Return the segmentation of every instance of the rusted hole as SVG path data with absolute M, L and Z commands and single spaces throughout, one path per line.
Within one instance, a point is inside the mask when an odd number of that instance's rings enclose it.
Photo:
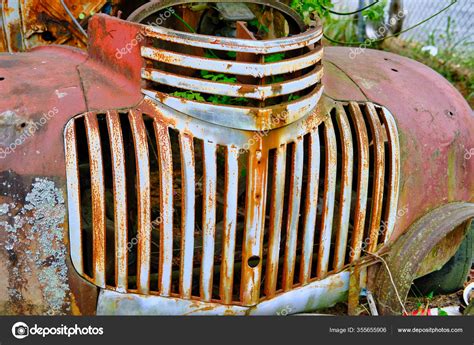
M 56 38 L 53 33 L 49 31 L 46 31 L 41 34 L 42 39 L 47 42 L 52 42 L 56 41 Z
M 26 126 L 26 123 L 21 123 L 20 127 L 23 128 L 27 127 Z
M 2 81 L 6 79 L 4 77 L 0 77 L 0 81 Z
M 252 268 L 256 268 L 260 263 L 261 259 L 259 256 L 251 256 L 248 260 L 247 262 L 248 266 Z
M 399 71 L 397 69 L 393 68 L 391 70 L 398 73 Z

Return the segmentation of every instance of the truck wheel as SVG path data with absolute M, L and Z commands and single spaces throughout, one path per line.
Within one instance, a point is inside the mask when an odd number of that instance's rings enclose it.
M 404 305 L 409 291 L 413 283 L 418 276 L 418 272 L 422 271 L 424 259 L 428 258 L 433 249 L 455 229 L 461 226 L 467 227 L 474 216 L 474 203 L 451 203 L 434 210 L 421 218 L 411 226 L 400 238 L 395 241 L 384 258 L 374 282 L 374 294 L 376 298 L 380 315 L 401 315 L 404 310 Z
M 426 295 L 432 292 L 436 294 L 443 294 L 452 293 L 462 288 L 472 265 L 474 244 L 474 222 L 470 230 L 455 255 L 439 270 L 415 280 L 414 285 L 415 285 L 414 292 Z

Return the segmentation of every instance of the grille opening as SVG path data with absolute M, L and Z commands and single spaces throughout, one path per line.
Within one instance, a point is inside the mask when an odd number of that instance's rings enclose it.
M 159 256 L 160 234 L 160 228 L 162 221 L 160 207 L 160 186 L 161 186 L 159 166 L 159 151 L 152 118 L 145 116 L 144 121 L 147 133 L 149 151 L 150 173 L 150 196 L 151 218 L 151 246 L 152 244 L 150 259 L 150 291 L 159 291 L 158 282 L 158 270 Z
M 212 297 L 215 301 L 220 299 L 220 293 L 219 289 L 220 285 L 221 273 L 220 269 L 222 262 L 222 252 L 224 244 L 224 223 L 225 201 L 225 185 L 226 161 L 227 153 L 226 147 L 217 145 L 216 154 L 217 179 L 216 184 L 216 219 L 215 236 L 214 259 L 213 289 Z
M 136 168 L 136 159 L 131 126 L 127 115 L 123 114 L 121 117 L 121 123 L 124 148 L 125 162 L 126 184 L 128 218 L 128 236 L 129 242 L 128 249 L 128 288 L 132 290 L 137 289 L 137 257 L 138 251 L 137 242 L 138 238 L 137 233 L 137 217 L 138 213 L 137 208 L 136 181 L 136 177 L 137 173 Z
M 173 188 L 172 194 L 173 200 L 173 248 L 172 271 L 172 276 L 171 293 L 179 294 L 179 276 L 181 256 L 181 221 L 182 199 L 183 195 L 181 163 L 180 144 L 179 145 L 180 136 L 179 132 L 170 128 L 168 130 L 171 146 L 172 162 L 173 174 L 172 172 Z
M 202 230 L 202 224 L 203 220 L 202 216 L 203 208 L 202 210 L 203 189 L 203 141 L 195 138 L 193 140 L 195 163 L 195 216 L 195 224 L 194 253 L 193 266 L 192 289 L 192 296 L 200 297 L 200 275 L 202 255 L 202 245 L 203 241 Z
M 329 266 L 328 271 L 330 272 L 336 269 L 336 263 L 335 258 L 338 230 L 340 230 L 342 224 L 340 223 L 341 219 L 340 215 L 341 209 L 343 178 L 342 174 L 343 174 L 342 139 L 342 135 L 338 123 L 337 118 L 336 109 L 331 110 L 331 119 L 335 133 L 337 149 L 337 162 L 336 185 L 334 205 L 334 211 L 332 227 L 331 241 L 329 261 Z
M 286 168 L 285 171 L 285 179 L 284 194 L 282 222 L 281 232 L 280 249 L 279 263 L 278 276 L 276 288 L 277 291 L 280 291 L 284 289 L 283 282 L 284 277 L 283 275 L 285 258 L 286 254 L 286 244 L 288 237 L 288 228 L 290 205 L 289 206 L 290 198 L 291 175 L 292 173 L 292 159 L 296 144 L 292 143 L 287 144 L 285 163 Z
M 272 206 L 272 200 L 273 186 L 275 182 L 275 159 L 276 149 L 271 149 L 268 154 L 268 159 L 267 190 L 266 199 L 265 220 L 265 224 L 263 240 L 262 263 L 263 261 L 262 270 L 260 290 L 260 296 L 265 296 L 265 291 L 266 277 L 268 269 L 269 269 L 267 265 L 268 262 L 270 234 L 270 223 Z
M 304 224 L 305 218 L 304 216 L 306 208 L 306 203 L 309 202 L 307 196 L 308 198 L 307 189 L 308 191 L 309 167 L 310 137 L 310 134 L 303 136 L 303 165 L 302 178 L 301 195 L 299 213 L 298 222 L 297 243 L 296 254 L 295 269 L 293 283 L 294 286 L 300 283 L 301 265 L 301 261 L 303 257 L 302 253 L 303 249 L 304 231 Z
M 242 275 L 242 252 L 244 239 L 244 235 L 246 212 L 247 184 L 249 161 L 249 155 L 248 151 L 244 151 L 239 155 L 238 162 L 238 169 L 239 173 L 238 186 L 237 219 L 236 240 L 234 263 L 233 295 L 233 300 L 240 301 L 240 290 Z
M 203 92 L 193 91 L 189 89 L 185 89 L 148 80 L 147 83 L 147 88 L 160 93 L 158 96 L 164 99 L 169 96 L 202 103 L 206 103 L 216 105 L 236 106 L 245 107 L 264 107 L 275 106 L 284 103 L 292 103 L 296 102 L 302 98 L 306 97 L 313 93 L 318 89 L 319 85 L 312 85 L 297 92 L 285 95 L 268 98 L 264 100 L 261 100 L 249 98 L 244 95 L 241 97 L 228 96 L 220 94 L 212 94 Z M 262 85 L 269 85 L 278 83 L 281 78 L 285 78 L 286 75 L 279 75 L 272 78 L 270 76 L 269 82 Z M 237 78 L 231 75 L 226 76 L 232 80 L 236 80 Z M 251 88 L 258 85 L 258 83 L 254 84 L 249 84 Z M 222 83 L 238 83 L 235 81 L 231 82 L 227 81 Z M 216 73 L 217 74 L 225 76 L 224 74 Z
M 319 252 L 321 236 L 322 229 L 321 228 L 324 203 L 325 185 L 325 180 L 327 175 L 326 167 L 328 163 L 326 146 L 325 141 L 324 123 L 318 127 L 318 135 L 320 139 L 320 167 L 318 186 L 318 196 L 316 220 L 316 226 L 314 238 L 313 259 L 312 278 L 321 278 L 317 276 L 317 265 L 319 262 Z
M 373 205 L 374 197 L 373 199 L 374 187 L 375 158 L 375 151 L 376 149 L 374 141 L 374 134 L 371 128 L 370 123 L 370 119 L 366 105 L 361 105 L 360 108 L 363 115 L 365 126 L 367 131 L 369 146 L 369 178 L 367 200 L 367 205 L 366 220 L 364 230 L 364 239 L 365 243 L 369 243 L 370 232 L 371 222 L 373 210 Z M 369 248 L 362 248 L 363 250 L 367 250 Z
M 379 107 L 376 107 L 377 113 L 383 128 L 384 133 L 387 139 L 384 143 L 385 160 L 384 181 L 384 196 L 388 196 L 390 192 L 390 186 L 392 186 L 394 182 L 391 177 L 390 171 L 394 168 L 391 159 L 391 157 L 394 153 L 390 144 L 390 136 L 384 114 L 383 113 L 383 109 Z M 390 197 L 385 197 L 383 202 L 382 209 L 382 217 L 381 226 L 384 230 L 379 233 L 378 243 L 383 243 L 385 239 L 386 234 L 388 225 L 388 220 L 390 208 Z M 392 206 L 397 208 L 397 205 Z
M 84 273 L 88 276 L 93 278 L 92 265 L 92 248 L 93 244 L 92 229 L 92 211 L 91 207 L 92 203 L 92 195 L 90 191 L 91 185 L 91 178 L 89 158 L 89 151 L 87 145 L 77 145 L 78 155 L 79 179 L 81 182 L 81 205 L 83 205 L 81 210 L 82 228 L 82 241 Z M 80 138 L 86 138 L 85 121 L 84 117 L 80 117 L 75 121 L 76 129 L 76 135 Z
M 353 117 L 349 115 L 347 117 L 351 131 L 351 135 L 353 139 L 353 146 L 354 150 L 353 155 L 353 168 L 354 166 L 352 180 L 353 180 L 352 189 L 352 197 L 351 208 L 349 221 L 348 238 L 346 254 L 345 261 L 346 265 L 350 263 L 352 258 L 351 254 L 355 248 L 353 248 L 353 244 L 354 238 L 353 239 L 355 213 L 357 201 L 358 185 L 358 177 L 360 173 L 359 164 L 359 158 L 360 152 L 357 141 L 358 135 L 357 135 Z M 344 105 L 344 110 L 346 114 L 350 114 L 350 110 L 348 105 Z

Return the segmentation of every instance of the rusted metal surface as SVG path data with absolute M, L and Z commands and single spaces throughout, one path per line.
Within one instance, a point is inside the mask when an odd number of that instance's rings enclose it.
M 347 49 L 333 47 L 325 50 L 326 64 L 331 63 L 357 84 L 356 90 L 350 87 L 344 95 L 344 89 L 339 89 L 335 92 L 329 89 L 340 77 L 331 82 L 325 82 L 326 92 L 330 94 L 338 94 L 339 98 L 345 99 L 361 92 L 365 98 L 377 104 L 381 104 L 394 115 L 399 134 L 400 184 L 400 192 L 397 212 L 406 207 L 406 214 L 402 217 L 394 216 L 392 209 L 391 222 L 396 217 L 395 229 L 386 242 L 394 242 L 414 222 L 428 212 L 449 202 L 460 201 L 474 201 L 474 180 L 471 175 L 474 170 L 474 159 L 465 160 L 466 148 L 474 147 L 474 127 L 472 111 L 460 93 L 447 81 L 427 67 L 415 61 L 393 54 L 377 51 L 365 50 L 363 58 L 347 59 Z
M 321 147 L 319 135 L 317 129 L 315 129 L 309 134 L 308 171 L 308 181 L 306 193 L 307 197 L 305 208 L 305 212 L 302 255 L 303 259 L 301 260 L 300 275 L 299 279 L 301 284 L 306 285 L 309 281 L 311 277 L 314 246 L 314 239 L 315 235 L 318 203 L 319 181 L 320 175 L 321 155 L 320 151 Z
M 160 229 L 160 247 L 161 249 L 159 257 L 159 279 L 158 283 L 161 294 L 168 296 L 171 290 L 171 278 L 172 274 L 171 269 L 173 245 L 173 171 L 171 145 L 168 127 L 161 121 L 155 119 L 154 124 L 155 133 L 159 150 L 160 190 L 160 211 L 161 216 Z M 188 208 L 188 213 L 191 211 Z
M 424 276 L 435 271 L 439 270 L 455 255 L 469 230 L 471 225 L 469 221 L 457 227 L 438 243 L 437 243 L 423 260 L 416 274 L 417 278 Z
M 382 113 L 383 109 L 372 104 L 340 103 L 325 99 L 311 116 L 295 122 L 288 126 L 257 136 L 252 132 L 230 129 L 223 130 L 216 126 L 175 111 L 147 97 L 137 108 L 128 109 L 128 114 L 117 115 L 122 122 L 129 121 L 134 140 L 135 154 L 138 158 L 136 192 L 138 203 L 137 212 L 139 216 L 137 256 L 137 293 L 198 300 L 203 302 L 253 306 L 264 300 L 268 300 L 345 269 L 354 259 L 346 254 L 353 249 L 348 243 L 350 224 L 362 224 L 367 215 L 356 210 L 351 213 L 351 186 L 353 146 L 350 132 L 354 131 L 362 152 L 369 152 L 369 143 L 365 137 L 376 114 Z M 150 219 L 149 193 L 151 188 L 148 175 L 150 170 L 149 151 L 154 150 L 146 140 L 145 116 L 153 122 L 157 141 L 160 182 L 160 245 L 154 249 L 159 251 L 158 289 L 150 287 L 150 230 L 145 219 Z M 246 187 L 245 210 L 238 210 L 239 186 L 239 156 L 249 148 Z M 174 187 L 176 178 L 173 166 L 173 148 L 169 130 L 178 132 L 182 176 L 179 190 Z M 370 233 L 352 231 L 352 246 L 360 250 L 370 243 Z M 66 140 L 74 139 L 78 142 L 91 139 L 70 136 L 74 123 L 84 118 L 97 119 L 101 114 L 89 113 L 73 120 L 67 125 Z M 196 183 L 196 168 L 202 166 L 202 199 L 195 200 L 196 189 L 188 185 Z M 185 202 L 181 204 L 181 223 L 173 217 L 176 202 L 174 197 Z M 74 183 L 78 161 L 72 154 L 72 161 L 67 163 Z M 218 199 L 224 203 L 222 226 L 218 226 Z M 198 224 L 194 209 L 196 204 L 202 204 L 202 224 Z M 179 232 L 181 252 L 173 251 L 173 239 Z M 220 145 L 226 148 L 223 163 L 218 163 L 217 152 Z M 218 188 L 220 166 L 224 168 L 224 187 Z M 197 155 L 194 141 L 202 139 L 202 156 Z M 194 267 L 194 257 L 202 246 L 199 266 Z M 351 112 L 359 123 L 352 128 L 348 120 Z M 324 169 L 323 190 L 319 191 L 320 171 Z M 341 140 L 337 143 L 335 125 L 340 126 Z M 116 284 L 106 288 L 123 292 L 123 287 Z M 339 154 L 342 161 L 342 174 L 337 174 Z M 80 237 L 72 227 L 79 223 L 72 221 L 69 225 L 75 237 Z M 355 203 L 360 207 L 368 202 L 358 197 Z M 176 293 L 172 288 L 172 283 L 176 278 L 179 283 Z M 94 283 L 101 283 L 96 278 L 84 276 Z M 242 249 L 236 242 L 241 235 L 243 243 Z M 378 199 L 374 196 L 369 206 L 373 207 Z M 245 220 L 242 225 L 238 217 L 240 211 Z M 114 148 L 123 146 L 119 137 Z M 373 145 L 385 145 L 384 141 L 374 141 Z M 240 281 L 235 278 L 236 270 L 240 270 Z M 377 183 L 375 179 L 366 182 L 366 186 Z M 116 262 L 118 266 L 126 267 L 128 263 Z M 296 265 L 299 265 L 299 276 L 295 277 Z M 199 287 L 197 295 L 193 289 L 197 282 Z M 179 268 L 172 265 L 177 259 L 180 263 Z M 219 279 L 214 279 L 215 272 L 220 272 Z M 81 180 L 78 185 L 74 186 L 79 194 Z M 304 168 L 305 159 L 309 164 L 309 169 Z M 215 298 L 215 290 L 219 290 L 219 298 Z M 202 236 L 195 233 L 202 227 Z M 383 227 L 379 218 L 377 229 Z M 104 212 L 101 207 L 92 212 Z M 73 252 L 81 248 L 71 246 Z M 319 139 L 320 126 L 323 139 Z M 91 177 L 98 174 L 91 170 Z M 331 252 L 335 253 L 330 264 Z
M 364 234 L 364 229 L 367 206 L 368 183 L 369 179 L 369 146 L 367 130 L 364 124 L 364 120 L 360 108 L 356 103 L 353 102 L 349 104 L 349 111 L 356 129 L 359 134 L 357 137 L 358 155 L 357 180 L 357 199 L 355 209 L 356 216 L 353 226 L 354 227 L 351 247 L 353 250 L 351 257 L 351 261 L 353 262 L 360 258 L 362 248 L 361 246 Z
M 0 145 L 3 150 L 23 135 L 21 124 L 40 121 L 42 115 L 56 108 L 54 121 L 49 121 L 13 152 L 0 161 L 1 184 L 1 227 L 13 231 L 2 231 L 0 239 L 1 272 L 9 277 L 0 282 L 0 307 L 3 313 L 36 314 L 53 310 L 58 314 L 94 313 L 97 288 L 89 283 L 93 278 L 76 274 L 88 269 L 91 259 L 81 257 L 83 222 L 81 216 L 84 205 L 70 205 L 82 197 L 80 168 L 77 163 L 78 153 L 89 145 L 84 131 L 78 137 L 77 126 L 82 117 L 69 121 L 79 113 L 114 122 L 112 109 L 118 110 L 121 127 L 129 121 L 130 111 L 152 117 L 156 128 L 161 168 L 167 174 L 160 184 L 160 194 L 168 196 L 159 207 L 164 220 L 160 225 L 160 265 L 158 281 L 148 292 L 171 303 L 178 297 L 200 305 L 200 296 L 188 290 L 195 282 L 193 266 L 176 256 L 179 265 L 174 265 L 174 209 L 171 143 L 168 137 L 169 128 L 192 138 L 209 140 L 231 152 L 239 152 L 257 133 L 259 138 L 248 156 L 258 168 L 259 156 L 264 166 L 247 175 L 247 180 L 268 174 L 269 152 L 279 152 L 272 161 L 288 170 L 265 178 L 284 182 L 265 187 L 273 192 L 269 207 L 273 210 L 279 202 L 282 206 L 267 217 L 265 209 L 246 216 L 252 223 L 257 216 L 263 229 L 250 230 L 264 235 L 259 245 L 248 241 L 247 254 L 259 253 L 251 261 L 257 268 L 259 280 L 246 287 L 246 302 L 261 313 L 275 309 L 274 300 L 284 303 L 298 295 L 299 310 L 305 310 L 301 305 L 318 306 L 326 300 L 319 292 L 310 302 L 307 287 L 319 284 L 315 272 L 319 258 L 318 244 L 311 244 L 312 228 L 316 235 L 313 240 L 319 243 L 322 223 L 320 211 L 301 213 L 302 223 L 299 227 L 307 244 L 297 244 L 296 263 L 305 268 L 298 282 L 288 292 L 282 293 L 281 256 L 274 256 L 285 246 L 288 204 L 285 200 L 285 176 L 291 167 L 286 162 L 287 148 L 294 145 L 296 139 L 310 135 L 311 150 L 304 149 L 304 155 L 317 166 L 313 153 L 321 160 L 319 172 L 327 171 L 326 133 L 338 125 L 329 118 L 330 109 L 342 104 L 354 132 L 354 155 L 359 163 L 354 167 L 357 187 L 350 218 L 352 227 L 361 231 L 356 237 L 353 230 L 346 251 L 354 249 L 360 254 L 365 239 L 362 207 L 373 207 L 363 192 L 373 182 L 368 162 L 370 121 L 362 95 L 374 102 L 388 107 L 374 106 L 385 133 L 379 137 L 388 140 L 387 176 L 383 179 L 388 193 L 382 198 L 387 211 L 380 220 L 387 222 L 385 238 L 379 238 L 381 242 L 391 243 L 416 219 L 430 210 L 451 200 L 472 201 L 474 160 L 464 160 L 465 150 L 474 146 L 471 134 L 474 124 L 471 113 L 463 100 L 447 83 L 427 69 L 407 60 L 383 53 L 367 51 L 363 62 L 348 59 L 348 50 L 329 47 L 325 53 L 331 65 L 324 79 L 327 93 L 340 99 L 360 101 L 335 103 L 324 96 L 308 115 L 284 119 L 285 126 L 268 132 L 242 131 L 223 127 L 205 121 L 172 110 L 155 98 L 141 103 L 141 71 L 144 66 L 140 42 L 119 59 L 116 52 L 140 33 L 141 26 L 98 15 L 90 21 L 90 55 L 64 48 L 52 47 L 37 49 L 28 54 L 0 56 L 1 86 L 5 96 L 0 99 Z M 234 254 L 233 264 L 230 258 L 222 263 L 220 281 L 213 281 L 213 286 L 221 291 L 218 300 L 214 295 L 205 307 L 218 313 L 243 304 L 239 294 L 242 280 L 234 279 L 244 264 L 237 239 L 244 231 L 239 220 L 232 224 L 235 215 L 232 203 L 239 188 L 235 176 L 236 161 L 230 155 L 224 159 L 229 168 L 225 194 L 228 231 L 221 237 L 228 237 L 221 249 Z M 109 255 L 105 246 L 106 265 L 116 258 L 116 274 L 105 289 L 137 293 L 124 282 L 127 267 L 129 258 L 118 251 Z M 111 180 L 120 189 L 121 178 L 134 185 L 135 176 L 123 176 L 120 162 L 122 141 L 127 146 L 127 139 L 115 137 L 110 144 L 113 155 L 101 158 L 103 163 L 115 162 Z M 106 231 L 105 238 L 117 238 L 123 248 L 125 221 L 122 214 Z M 326 189 L 310 195 L 308 187 L 301 190 L 308 205 L 323 205 Z M 96 185 L 99 200 L 94 209 L 101 214 L 101 194 L 109 207 L 116 208 L 121 198 L 108 199 L 110 184 L 103 194 Z M 35 243 L 47 243 L 38 247 L 45 259 L 34 263 L 27 251 Z M 188 223 L 183 222 L 178 230 L 190 239 L 192 219 L 189 212 L 182 212 Z M 247 201 L 266 200 L 266 196 L 257 194 L 260 184 L 247 195 Z M 326 297 L 337 291 L 348 291 L 339 285 L 328 284 L 323 292 Z M 49 192 L 38 199 L 45 202 L 32 204 L 32 196 L 48 190 L 58 197 L 53 202 Z M 337 238 L 337 220 L 344 205 L 335 204 L 333 227 Z M 452 230 L 458 217 L 453 214 L 443 227 Z M 336 183 L 335 203 L 342 198 L 339 179 Z M 238 115 L 224 120 L 232 128 L 240 119 Z M 56 253 L 49 260 L 53 233 Z M 61 196 L 68 196 L 68 214 L 63 213 L 65 201 Z M 183 252 L 189 253 L 192 242 L 185 241 Z M 335 150 L 344 158 L 348 155 L 337 144 Z M 316 181 L 318 177 L 308 174 L 302 181 Z M 38 217 L 55 221 L 54 225 L 41 223 Z M 100 168 L 95 161 L 94 176 L 100 177 Z M 409 213 L 402 215 L 396 212 L 406 206 Z M 186 165 L 190 163 L 192 154 L 182 158 Z M 335 271 L 328 267 L 329 277 L 336 277 Z M 181 155 L 191 152 L 189 142 Z M 338 243 L 342 243 L 345 235 L 341 231 Z M 29 226 L 35 224 L 38 231 L 33 233 Z M 113 136 L 113 126 L 108 126 L 109 136 Z M 130 162 L 128 154 L 124 154 L 125 165 Z M 347 89 L 334 89 L 337 85 L 346 85 Z M 322 157 L 316 143 L 326 152 Z M 264 294 L 257 291 L 263 282 Z M 319 130 L 326 135 L 320 138 L 316 135 Z M 337 250 L 332 240 L 329 250 Z M 189 211 L 190 203 L 180 207 Z M 224 242 L 216 236 L 215 244 Z M 105 139 L 101 148 L 107 151 Z M 127 193 L 127 201 L 135 197 Z M 29 267 L 34 275 L 26 274 Z M 256 126 L 248 120 L 247 126 Z
M 60 0 L 53 1 L 41 0 L 20 0 L 22 1 L 4 0 L 0 7 L 0 20 L 3 24 L 0 37 L 0 51 L 11 52 L 15 52 L 28 50 L 38 46 L 52 44 L 63 44 L 81 48 L 86 48 L 87 44 L 87 38 L 72 18 L 84 23 L 94 14 L 99 12 L 103 9 L 107 2 L 106 0 L 84 0 L 78 1 L 64 0 L 63 4 Z M 118 3 L 114 4 L 116 8 Z M 69 15 L 68 10 L 72 16 Z
M 190 299 L 191 297 L 193 264 L 194 246 L 195 216 L 194 212 L 188 210 L 194 210 L 196 202 L 195 197 L 195 186 L 196 182 L 195 171 L 195 164 L 193 140 L 190 135 L 184 134 L 180 136 L 180 146 L 182 161 L 182 174 L 183 178 L 182 183 L 183 196 L 182 215 L 182 235 L 181 250 L 183 253 L 180 269 L 180 274 L 182 278 L 180 282 L 180 294 L 183 298 Z
M 92 221 L 93 227 L 92 244 L 92 266 L 94 282 L 100 287 L 105 287 L 105 269 L 106 261 L 105 257 L 106 235 L 106 221 L 105 198 L 105 186 L 102 155 L 102 149 L 97 119 L 93 113 L 87 113 L 85 116 L 85 123 L 89 155 L 89 159 L 91 179 L 92 209 Z
M 343 268 L 346 255 L 349 232 L 349 225 L 351 209 L 352 195 L 352 188 L 354 164 L 354 148 L 350 124 L 347 115 L 342 107 L 340 106 L 336 108 L 337 125 L 341 134 L 341 140 L 344 144 L 342 148 L 342 179 L 339 204 L 339 213 L 336 222 L 338 227 L 336 241 L 336 248 L 333 266 L 335 270 L 339 270 Z
M 154 315 L 201 316 L 224 315 L 236 316 L 243 315 L 257 316 L 262 315 L 289 315 L 297 313 L 308 312 L 329 307 L 347 298 L 347 293 L 349 286 L 349 272 L 343 272 L 319 281 L 315 281 L 305 286 L 300 287 L 267 301 L 263 301 L 252 307 L 248 307 L 233 305 L 224 305 L 217 303 L 206 303 L 194 300 L 185 300 L 177 298 L 165 298 L 158 296 L 146 296 L 135 294 L 121 294 L 108 290 L 102 290 L 99 297 L 97 315 Z
M 128 221 L 127 210 L 126 170 L 125 163 L 125 151 L 119 114 L 115 111 L 109 111 L 107 114 L 107 124 L 110 140 L 112 165 L 114 202 L 115 248 L 115 261 L 116 281 L 117 291 L 126 291 L 128 287 L 128 268 L 126 264 L 128 261 L 128 250 L 127 245 L 128 241 L 127 226 Z
M 406 298 L 411 285 L 422 265 L 423 261 L 437 244 L 450 233 L 453 229 L 474 217 L 474 204 L 470 203 L 451 203 L 432 211 L 413 224 L 399 241 L 395 242 L 386 260 L 388 267 L 382 267 L 379 271 L 377 278 L 377 285 L 376 296 L 381 314 L 401 314 L 402 308 L 400 301 L 396 296 L 400 296 L 402 304 Z M 387 273 L 389 269 L 391 273 Z
M 150 40 L 141 47 L 141 55 L 150 65 L 143 69 L 141 75 L 148 83 L 143 89 L 144 94 L 177 110 L 203 120 L 228 127 L 247 130 L 256 130 L 278 128 L 305 116 L 311 112 L 322 96 L 323 88 L 321 81 L 323 70 L 321 63 L 323 49 L 321 44 L 322 32 L 321 24 L 312 29 L 306 30 L 294 35 L 268 40 L 263 40 L 210 36 L 180 31 L 160 26 L 143 26 L 144 35 Z M 254 105 L 244 106 L 232 106 L 216 101 L 211 102 L 203 97 L 198 101 L 184 98 L 169 90 L 163 92 L 163 86 L 177 90 L 190 90 L 201 93 L 243 99 L 253 99 L 261 101 L 258 107 Z M 237 53 L 237 60 L 205 57 L 190 54 L 189 47 L 212 51 L 225 51 Z M 234 76 L 240 82 L 232 83 L 206 80 L 198 72 L 203 70 L 224 74 L 230 77 Z M 281 61 L 266 63 L 264 58 L 278 53 L 282 56 Z M 288 99 L 279 99 L 276 106 L 266 105 L 264 101 L 287 95 Z M 154 5 L 145 5 L 143 11 L 150 6 L 156 11 L 160 8 L 166 8 L 164 3 Z M 283 82 L 270 82 L 272 76 L 283 78 Z M 300 91 L 305 93 L 293 99 L 289 95 L 299 95 Z M 277 123 L 271 120 L 277 117 L 281 120 Z M 177 71 L 169 70 L 171 65 Z M 284 55 L 291 51 L 290 56 Z M 173 44 L 172 51 L 169 44 Z

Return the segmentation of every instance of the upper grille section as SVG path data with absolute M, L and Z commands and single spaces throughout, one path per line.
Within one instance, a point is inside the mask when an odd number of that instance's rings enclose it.
M 184 113 L 212 123 L 238 129 L 253 130 L 282 127 L 307 115 L 313 110 L 320 99 L 323 91 L 322 83 L 323 69 L 321 62 L 323 48 L 321 44 L 322 32 L 321 26 L 296 35 L 269 40 L 255 40 L 249 30 L 243 29 L 239 31 L 239 23 L 236 31 L 247 39 L 203 35 L 194 33 L 177 31 L 172 29 L 158 26 L 147 26 L 144 32 L 148 39 L 140 51 L 147 64 L 142 71 L 142 78 L 147 82 L 142 92 L 148 96 Z M 183 93 L 190 92 L 200 95 L 194 98 L 183 97 Z M 282 120 L 277 123 L 271 122 L 271 118 L 277 116 Z M 279 61 L 270 62 L 272 57 Z M 228 53 L 234 54 L 231 58 Z
M 399 160 L 398 135 L 393 117 L 387 110 L 372 104 L 335 103 L 330 113 L 319 110 L 287 127 L 267 132 L 253 132 L 225 129 L 188 117 L 146 98 L 142 105 L 125 113 L 109 112 L 105 114 L 87 113 L 70 121 L 65 130 L 70 234 L 72 261 L 79 274 L 101 287 L 116 290 L 248 306 L 341 270 L 362 255 L 364 251 L 373 252 L 388 239 L 394 225 L 398 202 Z

